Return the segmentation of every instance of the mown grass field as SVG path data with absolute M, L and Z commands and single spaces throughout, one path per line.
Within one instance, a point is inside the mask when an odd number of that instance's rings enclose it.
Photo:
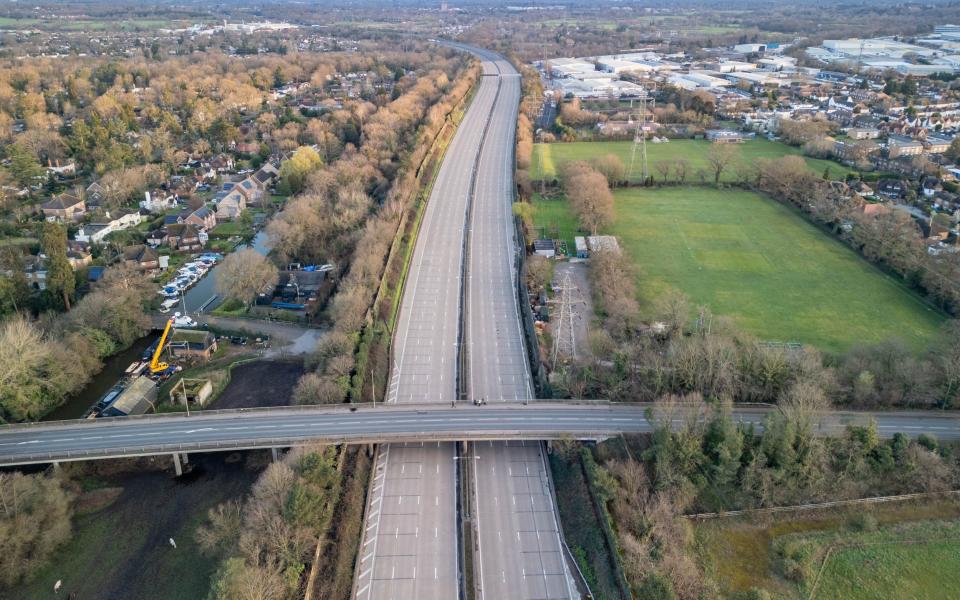
M 588 160 L 608 154 L 616 154 L 629 170 L 632 143 L 628 141 L 611 141 L 607 142 L 584 142 L 535 144 L 530 172 L 533 180 L 553 179 L 563 163 L 574 160 Z M 698 171 L 703 171 L 706 181 L 713 182 L 713 177 L 706 157 L 713 143 L 705 140 L 692 140 L 684 139 L 657 144 L 647 142 L 649 173 L 659 181 L 661 177 L 654 167 L 657 162 L 684 159 L 690 162 L 687 177 L 687 183 L 700 182 Z M 761 158 L 776 158 L 788 155 L 799 155 L 801 149 L 763 138 L 759 138 L 737 145 L 739 156 L 721 177 L 723 181 L 735 181 L 737 164 L 749 164 Z M 819 175 L 828 169 L 832 178 L 842 178 L 850 169 L 833 161 L 803 157 L 811 169 Z M 639 162 L 634 169 L 633 180 L 638 181 L 643 177 Z
M 956 500 L 938 499 L 920 502 L 883 504 L 868 508 L 852 507 L 807 513 L 782 514 L 773 517 L 733 518 L 702 522 L 695 525 L 695 536 L 699 558 L 707 573 L 728 593 L 763 587 L 779 598 L 872 600 L 881 598 L 942 599 L 954 598 L 960 582 L 960 505 Z M 785 579 L 776 564 L 780 557 L 775 549 L 785 544 L 810 552 L 810 578 L 799 583 Z M 855 528 L 856 516 L 867 511 L 879 525 L 875 531 L 860 531 Z M 816 574 L 822 567 L 823 572 L 815 588 Z
M 920 351 L 946 318 L 896 279 L 877 270 L 844 244 L 813 226 L 792 209 L 754 193 L 737 189 L 688 186 L 682 187 L 620 189 L 615 192 L 615 223 L 606 233 L 616 235 L 638 269 L 637 286 L 642 311 L 651 318 L 658 297 L 670 290 L 679 290 L 689 297 L 693 305 L 708 305 L 715 315 L 731 317 L 739 327 L 764 340 L 802 342 L 829 352 L 841 352 L 857 344 L 898 338 Z M 535 219 L 548 235 L 567 239 L 570 249 L 578 227 L 566 201 L 537 198 Z

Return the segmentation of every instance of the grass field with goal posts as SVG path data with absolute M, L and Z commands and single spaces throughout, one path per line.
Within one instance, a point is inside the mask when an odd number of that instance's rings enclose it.
M 718 189 L 706 186 L 620 189 L 615 192 L 615 223 L 605 233 L 616 235 L 638 269 L 637 288 L 642 310 L 650 318 L 657 297 L 672 288 L 684 292 L 694 305 L 708 305 L 715 315 L 731 317 L 738 327 L 764 340 L 810 344 L 828 352 L 841 352 L 857 345 L 899 338 L 918 351 L 922 349 L 946 318 L 896 279 L 880 271 L 841 242 L 814 226 L 792 209 L 755 193 L 737 189 Z M 578 226 L 566 200 L 537 198 L 535 222 L 551 237 L 566 239 L 571 250 Z
M 628 141 L 611 141 L 607 142 L 584 142 L 535 144 L 530 172 L 532 180 L 554 179 L 563 163 L 576 160 L 588 160 L 609 154 L 617 155 L 629 170 L 632 143 Z M 712 141 L 683 139 L 657 144 L 647 141 L 647 149 L 649 173 L 659 182 L 662 178 L 655 168 L 656 162 L 686 159 L 689 164 L 686 183 L 700 183 L 698 171 L 702 171 L 705 180 L 712 183 L 713 176 L 707 157 Z M 737 164 L 749 164 L 761 158 L 777 158 L 788 155 L 799 155 L 801 149 L 763 138 L 759 138 L 736 145 L 739 156 L 722 175 L 721 181 L 735 181 Z M 831 178 L 842 179 L 851 169 L 833 161 L 803 157 L 811 170 L 820 175 L 828 171 Z M 638 156 L 632 179 L 637 182 L 643 178 Z

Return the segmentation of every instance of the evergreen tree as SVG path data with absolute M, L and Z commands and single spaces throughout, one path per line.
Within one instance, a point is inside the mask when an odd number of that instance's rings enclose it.
M 41 245 L 44 253 L 47 257 L 46 287 L 53 294 L 62 298 L 64 306 L 68 312 L 71 308 L 71 298 L 75 289 L 75 279 L 73 269 L 67 257 L 67 248 L 66 243 L 67 239 L 65 226 L 55 223 L 44 223 L 41 238 Z

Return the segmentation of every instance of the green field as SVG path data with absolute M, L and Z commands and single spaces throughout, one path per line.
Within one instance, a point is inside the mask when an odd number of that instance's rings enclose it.
M 739 327 L 765 340 L 802 342 L 830 352 L 843 351 L 858 343 L 872 343 L 895 337 L 920 350 L 946 317 L 929 307 L 897 280 L 880 272 L 849 248 L 812 225 L 794 210 L 749 191 L 688 186 L 657 189 L 637 188 L 616 191 L 616 220 L 608 232 L 617 236 L 638 269 L 638 296 L 648 317 L 657 297 L 670 289 L 681 290 L 696 305 L 708 305 L 715 314 L 731 317 Z M 570 249 L 577 227 L 566 201 L 537 198 L 535 222 L 550 236 L 568 240 Z
M 867 508 L 856 506 L 757 517 L 732 517 L 700 522 L 694 526 L 696 553 L 705 572 L 727 593 L 757 588 L 766 589 L 776 598 L 804 598 L 858 600 L 894 598 L 927 599 L 951 598 L 960 582 L 960 505 L 955 498 L 937 498 L 913 502 L 892 502 Z M 786 554 L 806 566 L 806 576 L 800 581 L 786 579 L 781 561 Z M 864 514 L 868 514 L 877 525 L 875 530 L 863 530 Z M 814 590 L 814 583 L 822 566 L 823 572 Z
M 861 535 L 843 541 L 848 544 L 858 543 L 864 546 L 843 547 L 831 553 L 827 561 L 819 584 L 810 597 L 823 599 L 844 598 L 852 600 L 882 598 L 942 599 L 955 598 L 960 588 L 960 521 L 928 523 L 911 527 L 901 527 L 871 535 Z
M 530 172 L 533 180 L 554 179 L 561 164 L 572 160 L 588 160 L 611 153 L 617 155 L 629 169 L 632 143 L 628 141 L 611 141 L 607 142 L 584 142 L 535 144 Z M 712 145 L 710 141 L 682 139 L 659 144 L 647 143 L 649 173 L 659 181 L 661 177 L 654 167 L 658 161 L 684 159 L 689 161 L 687 183 L 700 182 L 698 171 L 703 171 L 706 181 L 711 182 L 713 178 L 706 158 Z M 759 138 L 737 145 L 740 155 L 722 176 L 723 181 L 735 181 L 737 164 L 749 164 L 761 158 L 776 158 L 788 155 L 799 155 L 801 149 L 763 138 Z M 849 172 L 848 168 L 833 161 L 803 157 L 810 168 L 819 175 L 829 168 L 831 178 L 841 178 Z M 638 162 L 634 169 L 633 180 L 639 181 L 643 175 Z

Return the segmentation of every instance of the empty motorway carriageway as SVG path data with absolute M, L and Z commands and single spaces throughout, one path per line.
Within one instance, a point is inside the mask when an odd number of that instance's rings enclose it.
M 460 46 L 481 58 L 483 73 L 478 90 L 448 150 L 429 199 L 404 290 L 393 350 L 393 368 L 386 401 L 394 404 L 485 399 L 489 404 L 534 397 L 516 300 L 515 258 L 519 248 L 513 232 L 513 154 L 521 77 L 507 61 L 489 52 Z M 512 443 L 492 441 L 482 449 L 428 441 L 380 446 L 370 489 L 354 590 L 356 600 L 456 598 L 466 594 L 465 555 L 472 554 L 472 579 L 478 598 L 563 599 L 576 597 L 562 548 L 559 525 L 541 442 L 523 440 Z M 460 475 L 472 478 L 474 485 L 461 486 Z M 470 498 L 459 498 L 462 489 L 470 490 Z M 470 535 L 462 535 L 461 527 L 470 527 Z
M 463 338 L 462 298 L 472 205 L 478 175 L 477 164 L 487 141 L 490 125 L 498 115 L 516 112 L 516 101 L 502 94 L 502 81 L 497 64 L 483 60 L 484 77 L 446 153 L 427 204 L 404 289 L 393 349 L 393 366 L 386 401 L 393 404 L 418 403 L 452 404 L 460 398 L 460 348 Z M 379 446 L 365 514 L 364 532 L 355 579 L 354 595 L 357 600 L 453 599 L 464 593 L 459 515 L 457 445 L 448 443 L 416 442 Z

